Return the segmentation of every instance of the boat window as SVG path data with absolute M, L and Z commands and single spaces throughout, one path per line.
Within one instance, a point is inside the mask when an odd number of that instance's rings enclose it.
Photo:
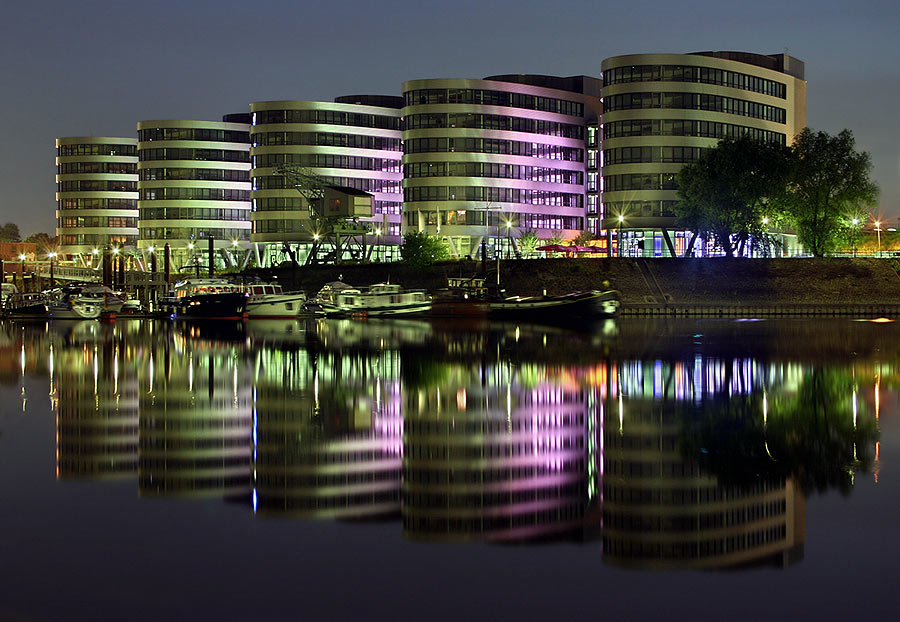
M 290 311 L 293 310 L 293 303 L 285 303 L 286 309 L 286 310 Z

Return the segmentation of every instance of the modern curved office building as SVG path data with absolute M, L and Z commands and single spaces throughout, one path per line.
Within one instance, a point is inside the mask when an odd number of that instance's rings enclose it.
M 67 137 L 56 139 L 57 228 L 56 233 L 59 239 L 58 253 L 77 256 L 85 265 L 91 265 L 98 251 L 106 247 L 134 247 L 138 238 L 137 142 L 134 138 L 114 137 Z
M 531 75 L 504 75 L 479 80 L 461 79 L 439 79 L 417 80 L 403 83 L 403 139 L 404 231 L 422 231 L 443 237 L 455 256 L 476 255 L 483 241 L 494 255 L 498 250 L 510 256 L 515 252 L 513 240 L 526 230 L 533 230 L 541 237 L 575 238 L 586 226 L 585 146 L 586 124 L 599 118 L 599 80 L 585 76 L 561 77 Z
M 170 244 L 173 269 L 199 263 L 207 266 L 208 239 L 213 238 L 217 253 L 215 261 L 218 268 L 228 267 L 247 258 L 238 251 L 249 247 L 250 229 L 250 170 L 249 119 L 247 114 L 226 115 L 222 122 L 185 120 L 143 121 L 138 123 L 138 182 L 140 218 L 138 248 L 146 253 Z
M 313 236 L 317 235 L 307 203 L 291 180 L 274 172 L 281 166 L 296 167 L 321 177 L 326 183 L 368 193 L 372 198 L 372 214 L 358 219 L 369 228 L 368 250 L 380 259 L 395 259 L 400 238 L 401 186 L 401 98 L 392 96 L 358 95 L 337 98 L 334 102 L 300 101 L 268 101 L 251 103 L 253 231 L 251 241 L 261 244 L 259 260 L 263 266 L 278 264 L 289 259 L 285 249 L 288 244 L 300 262 L 305 260 L 313 245 Z
M 646 54 L 611 57 L 603 61 L 602 174 L 602 225 L 617 256 L 683 256 L 687 252 L 703 255 L 713 250 L 700 242 L 691 243 L 692 234 L 676 230 L 672 207 L 677 200 L 677 171 L 686 163 L 695 162 L 705 150 L 715 146 L 720 139 L 748 135 L 760 141 L 770 141 L 789 145 L 806 124 L 806 86 L 803 62 L 783 54 L 769 56 L 740 52 L 700 52 L 689 54 Z

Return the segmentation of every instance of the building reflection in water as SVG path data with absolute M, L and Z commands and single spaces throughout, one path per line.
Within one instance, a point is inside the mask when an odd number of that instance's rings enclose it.
M 250 492 L 250 475 L 252 410 L 247 351 L 242 342 L 230 331 L 206 335 L 194 327 L 170 326 L 163 324 L 145 338 L 148 353 L 140 377 L 140 415 L 138 457 L 140 494 L 144 496 L 196 496 L 247 499 Z
M 586 499 L 586 438 L 587 418 L 585 390 L 577 384 L 561 382 L 549 368 L 530 364 L 521 366 L 504 359 L 478 363 L 444 363 L 425 355 L 409 356 L 403 362 L 411 368 L 405 375 L 403 514 L 404 534 L 413 539 L 445 539 L 528 540 L 580 535 Z
M 370 519 L 397 516 L 400 506 L 400 458 L 402 427 L 399 394 L 399 353 L 395 350 L 350 352 L 270 348 L 255 353 L 253 416 L 253 510 L 261 515 L 278 515 L 346 519 Z
M 606 563 L 637 567 L 721 568 L 767 563 L 784 566 L 803 557 L 806 493 L 835 489 L 849 494 L 855 474 L 876 465 L 877 417 L 886 385 L 896 386 L 893 366 L 880 361 L 830 364 L 700 355 L 649 359 L 610 350 L 601 340 L 617 338 L 618 330 L 586 338 L 564 330 L 513 326 L 442 327 L 421 322 L 377 323 L 311 321 L 250 325 L 214 330 L 152 322 L 83 323 L 7 328 L 2 346 L 16 362 L 4 376 L 9 383 L 26 374 L 47 374 L 57 425 L 57 471 L 60 479 L 137 476 L 141 496 L 209 496 L 245 502 L 259 516 L 399 520 L 408 539 L 531 542 L 553 539 L 600 540 Z
M 57 322 L 48 333 L 49 339 L 48 359 L 53 372 L 51 379 L 51 396 L 56 408 L 57 450 L 57 474 L 60 479 L 98 479 L 135 477 L 137 472 L 138 426 L 138 379 L 140 339 L 128 325 L 112 326 L 89 322 L 72 322 L 68 324 Z
M 723 485 L 717 476 L 684 454 L 683 439 L 685 417 L 722 397 L 729 401 L 765 388 L 776 376 L 772 367 L 764 368 L 748 360 L 725 361 L 702 359 L 690 362 L 626 362 L 612 368 L 610 378 L 617 378 L 604 403 L 602 517 L 604 560 L 609 563 L 635 567 L 674 567 L 715 568 L 762 563 L 788 565 L 802 557 L 805 535 L 805 498 L 794 478 L 757 477 L 736 485 Z M 791 383 L 796 369 L 780 369 L 779 380 Z

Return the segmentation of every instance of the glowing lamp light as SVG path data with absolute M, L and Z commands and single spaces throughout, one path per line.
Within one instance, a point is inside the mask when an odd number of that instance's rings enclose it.
M 382 234 L 382 230 L 380 228 L 376 228 L 374 232 L 376 236 L 380 236 Z
M 854 226 L 858 225 L 860 221 L 859 220 L 858 218 L 853 218 L 852 221 L 851 221 Z
M 151 254 L 155 252 L 155 247 L 153 246 L 149 246 L 147 249 L 150 254 L 151 252 Z
M 99 249 L 95 248 L 91 250 L 92 255 L 96 255 L 99 254 Z
M 21 253 L 18 257 L 19 260 L 21 261 L 25 261 L 26 259 L 26 255 L 22 254 Z
M 187 247 L 189 250 L 193 250 L 194 246 L 194 244 L 193 242 L 189 242 L 187 246 Z
M 619 215 L 618 217 L 618 221 L 619 223 L 623 223 L 625 219 L 624 215 Z
M 232 245 L 233 247 L 237 247 L 239 245 L 239 241 L 236 239 L 234 240 L 232 240 Z
M 767 217 L 763 217 L 762 220 L 762 224 L 764 225 L 768 225 L 769 223 L 769 218 Z
M 314 233 L 313 235 L 313 239 L 316 241 L 318 241 L 320 237 L 318 233 Z
M 881 224 L 881 222 L 880 221 L 876 221 L 875 220 L 874 225 L 876 228 L 880 228 Z
M 112 249 L 112 253 L 115 255 L 117 255 L 119 252 L 119 248 L 115 247 Z
M 56 257 L 58 253 L 54 252 L 50 252 L 47 254 L 48 258 L 52 259 Z
M 505 224 L 507 229 L 511 228 L 512 224 L 511 221 L 507 221 Z

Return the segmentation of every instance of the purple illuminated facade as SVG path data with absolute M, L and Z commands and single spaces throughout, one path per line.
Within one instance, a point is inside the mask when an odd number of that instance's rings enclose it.
M 492 76 L 483 80 L 451 79 L 416 80 L 404 83 L 403 176 L 403 231 L 422 231 L 442 237 L 454 257 L 475 256 L 484 242 L 492 255 L 516 256 L 519 251 L 515 241 L 524 231 L 534 231 L 541 238 L 558 237 L 573 238 L 586 228 L 586 126 L 597 121 L 600 110 L 600 81 L 586 76 L 562 77 L 527 75 Z

